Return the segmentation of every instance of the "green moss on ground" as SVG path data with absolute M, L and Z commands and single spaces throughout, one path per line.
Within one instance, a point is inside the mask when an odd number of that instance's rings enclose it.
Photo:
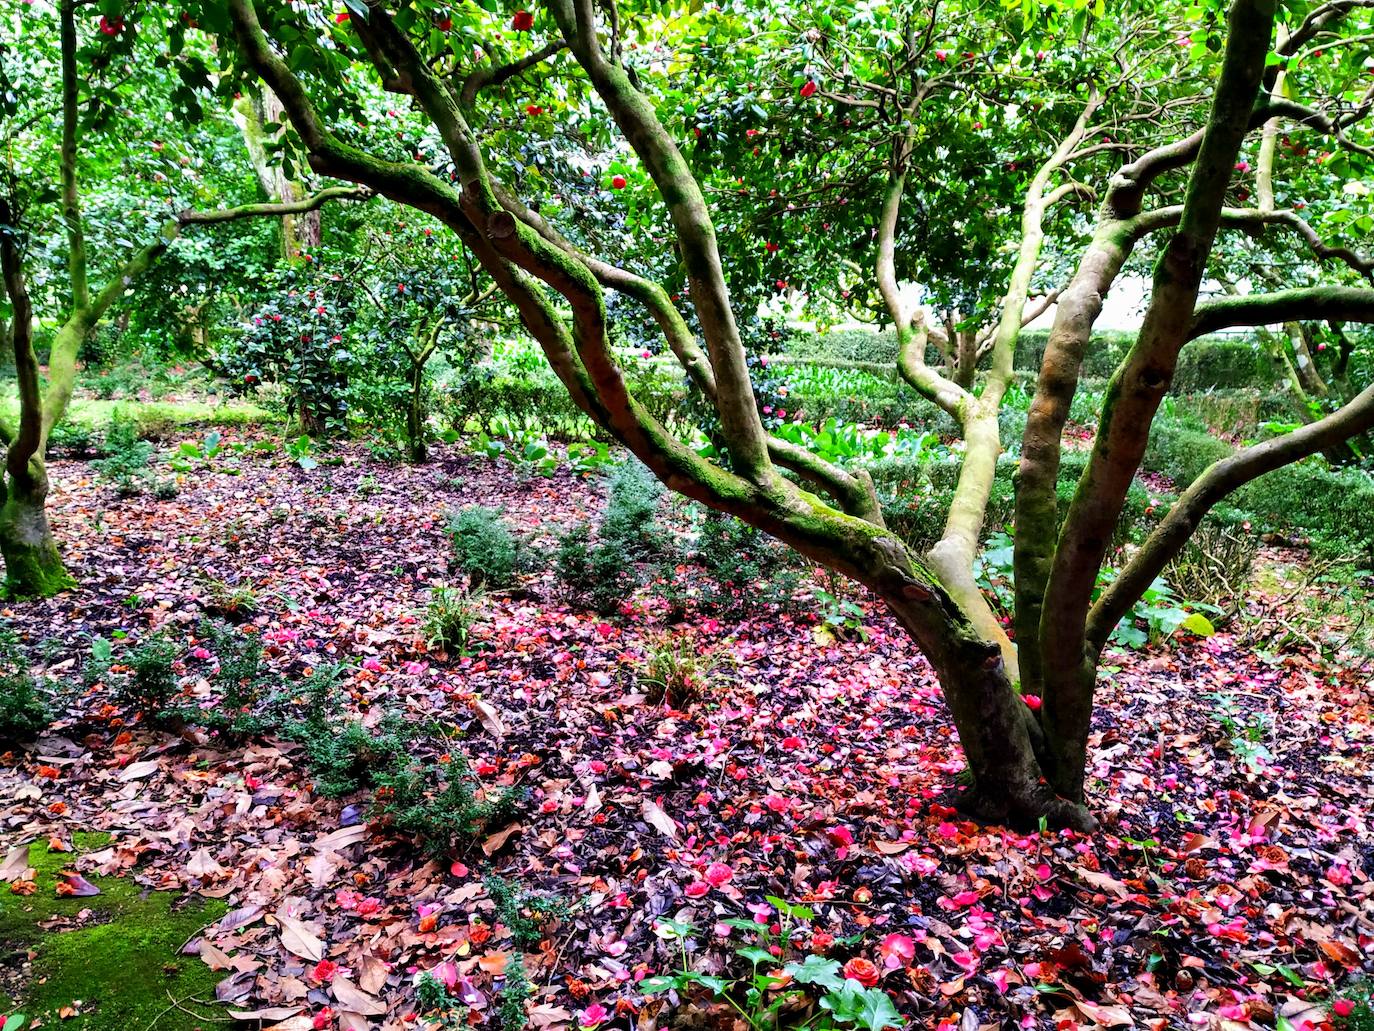
M 18 1011 L 50 1028 L 60 1026 L 66 1031 L 194 1031 L 211 1028 L 224 1020 L 223 1010 L 195 1000 L 213 1000 L 214 986 L 223 975 L 212 971 L 196 957 L 178 955 L 178 950 L 204 926 L 223 915 L 227 907 L 217 900 L 188 899 L 169 892 L 146 892 L 129 878 L 87 878 L 103 892 L 99 896 L 66 898 L 56 896 L 57 874 L 72 864 L 74 853 L 51 852 L 43 841 L 30 846 L 29 863 L 36 871 L 37 892 L 29 896 L 14 895 L 0 886 L 0 1014 Z M 109 835 L 75 834 L 73 840 L 75 855 L 108 845 Z M 33 954 L 28 974 L 15 979 L 26 952 Z M 74 1007 L 78 1015 L 64 1020 L 59 1016 L 64 1007 Z M 77 919 L 84 909 L 94 914 L 87 920 Z

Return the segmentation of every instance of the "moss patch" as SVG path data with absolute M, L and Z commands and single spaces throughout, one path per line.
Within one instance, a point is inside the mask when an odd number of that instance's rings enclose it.
M 223 975 L 213 972 L 196 957 L 177 955 L 185 942 L 227 910 L 222 902 L 188 898 L 167 892 L 146 892 L 131 880 L 117 877 L 91 879 L 103 893 L 93 897 L 59 898 L 54 890 L 59 872 L 73 863 L 74 854 L 50 851 L 44 842 L 31 845 L 28 862 L 35 868 L 37 891 L 29 896 L 16 895 L 0 885 L 0 1012 L 17 1011 L 47 1026 L 72 1031 L 186 1031 L 211 1028 L 224 1019 L 223 1011 L 195 1000 L 213 1000 L 214 986 Z M 77 853 L 106 846 L 109 835 L 76 834 L 72 842 Z M 78 1014 L 64 1021 L 59 1015 L 68 1006 Z

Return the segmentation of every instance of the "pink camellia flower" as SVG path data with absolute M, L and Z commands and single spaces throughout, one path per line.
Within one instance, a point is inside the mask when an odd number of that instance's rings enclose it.
M 1352 1000 L 1346 999 L 1339 999 L 1332 1002 L 1332 1011 L 1334 1015 L 1344 1018 L 1349 1016 L 1354 1012 L 1356 1004 Z
M 383 908 L 383 903 L 381 899 L 376 897 L 365 897 L 358 901 L 356 908 L 356 912 L 360 915 L 366 917 L 375 916 L 382 912 Z
M 782 739 L 781 745 L 784 750 L 797 750 L 804 746 L 801 738 L 797 736 L 788 736 Z
M 891 933 L 884 938 L 880 946 L 880 954 L 887 969 L 897 969 L 912 962 L 915 957 L 915 942 L 913 938 L 907 935 L 899 933 Z
M 881 975 L 877 967 L 870 961 L 861 957 L 856 957 L 849 960 L 843 967 L 843 973 L 845 977 L 856 981 L 865 987 L 872 987 L 876 985 Z
M 211 658 L 212 654 L 209 650 L 203 647 L 199 646 L 191 650 L 191 656 L 196 659 L 203 660 Z
M 582 1011 L 579 1017 L 580 1025 L 585 1028 L 594 1028 L 605 1022 L 610 1016 L 609 1012 L 599 1003 L 594 1003 Z
M 686 886 L 684 892 L 688 897 L 695 898 L 699 898 L 704 896 L 709 893 L 711 887 L 706 881 L 696 881 Z
M 314 1031 L 321 1031 L 332 1026 L 334 1022 L 334 1014 L 331 1008 L 327 1006 L 314 1014 L 311 1024 Z
M 1353 878 L 1350 868 L 1343 864 L 1335 864 L 1329 868 L 1325 875 L 1325 879 L 1334 886 L 1341 887 L 1346 887 L 1352 884 Z
M 327 984 L 333 980 L 338 971 L 338 965 L 334 962 L 327 959 L 323 959 L 313 968 L 312 975 L 316 981 Z
M 728 864 L 721 862 L 712 862 L 705 871 L 705 879 L 712 887 L 719 888 L 731 880 L 733 876 L 733 870 Z
M 1042 705 L 1042 700 L 1040 696 L 1032 694 L 1025 694 L 1021 696 L 1025 705 L 1033 711 L 1037 711 L 1041 709 Z
M 936 834 L 940 837 L 947 839 L 952 839 L 958 836 L 959 832 L 958 827 L 954 824 L 948 821 L 943 821 L 936 827 Z
M 1235 170 L 1238 172 L 1244 173 L 1249 171 L 1250 167 L 1249 162 L 1242 160 L 1235 163 Z

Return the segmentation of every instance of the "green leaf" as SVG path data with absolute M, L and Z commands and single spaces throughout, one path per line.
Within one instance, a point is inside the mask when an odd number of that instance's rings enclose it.
M 1215 627 L 1209 619 L 1200 613 L 1192 613 L 1181 622 L 1180 627 L 1199 637 L 1211 637 L 1215 632 Z
M 814 984 L 829 989 L 838 989 L 843 986 L 845 980 L 841 973 L 841 966 L 839 961 L 809 954 L 802 963 L 793 962 L 786 965 L 783 969 L 797 982 L 803 984 Z

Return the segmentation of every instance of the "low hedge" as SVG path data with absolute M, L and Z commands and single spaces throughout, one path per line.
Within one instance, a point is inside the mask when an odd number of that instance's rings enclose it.
M 1171 391 L 1178 396 L 1201 390 L 1249 388 L 1270 389 L 1278 382 L 1273 364 L 1251 335 L 1205 337 L 1186 345 L 1180 356 Z M 897 345 L 894 332 L 862 329 L 842 329 L 823 332 L 792 332 L 783 347 L 787 357 L 805 361 L 869 362 L 893 366 L 897 359 Z M 1082 377 L 1088 380 L 1105 380 L 1114 373 L 1135 341 L 1136 333 L 1128 331 L 1095 331 L 1083 362 Z M 1018 338 L 1014 362 L 1018 372 L 1038 374 L 1049 336 L 1049 330 L 1024 330 Z M 927 354 L 927 362 L 939 366 L 944 359 L 933 347 Z
M 1310 538 L 1318 551 L 1374 556 L 1374 478 L 1359 469 L 1332 469 L 1318 456 L 1274 471 L 1247 484 L 1228 498 L 1227 503 L 1263 527 L 1298 532 Z M 1211 465 L 1233 453 L 1234 447 L 1209 432 L 1172 421 L 1159 421 L 1152 430 L 1143 463 L 1146 469 L 1169 476 L 1180 491 L 1187 488 Z

